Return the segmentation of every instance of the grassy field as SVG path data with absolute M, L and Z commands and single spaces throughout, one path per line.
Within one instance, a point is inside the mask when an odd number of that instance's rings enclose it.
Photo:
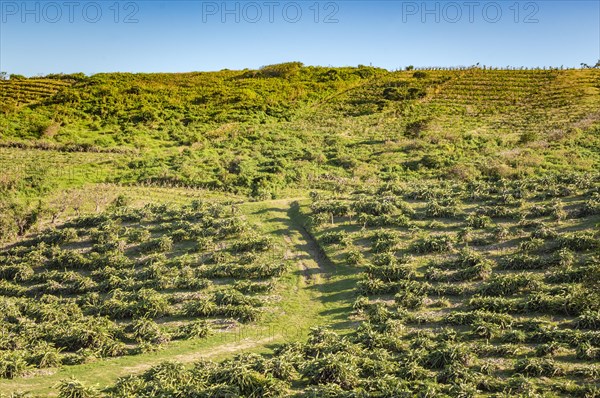
M 600 70 L 517 70 L 481 69 L 389 71 L 371 67 L 327 68 L 288 63 L 251 70 L 202 73 L 62 75 L 0 81 L 0 369 L 0 396 L 121 397 L 187 396 L 192 397 L 351 397 L 600 396 L 600 262 Z
M 69 75 L 0 82 L 0 94 L 8 97 L 0 116 L 0 140 L 5 147 L 0 162 L 7 164 L 7 179 L 19 170 L 33 154 L 25 149 L 77 153 L 82 157 L 66 168 L 80 180 L 86 179 L 81 163 L 97 164 L 99 157 L 105 161 L 95 169 L 102 182 L 198 187 L 240 194 L 263 200 L 286 196 L 292 186 L 307 189 L 346 189 L 374 180 L 424 177 L 461 179 L 513 177 L 566 170 L 591 171 L 598 161 L 599 86 L 600 73 L 597 69 L 575 70 L 490 70 L 476 69 L 391 72 L 375 68 L 316 68 L 284 63 L 257 71 L 232 71 L 180 74 L 101 74 L 88 77 Z M 59 89 L 51 96 L 28 96 L 25 102 L 15 92 L 29 93 L 33 84 L 55 84 Z M 54 160 L 37 164 L 39 169 Z M 41 158 L 58 156 L 39 154 Z
M 276 302 L 266 310 L 259 320 L 250 324 L 228 325 L 203 338 L 169 342 L 144 353 L 124 354 L 116 358 L 97 359 L 87 358 L 88 363 L 56 369 L 51 367 L 38 370 L 30 369 L 28 377 L 0 381 L 0 392 L 8 393 L 23 391 L 44 395 L 53 393 L 52 388 L 62 379 L 74 377 L 89 384 L 107 385 L 112 383 L 119 377 L 143 371 L 165 360 L 176 360 L 187 364 L 203 359 L 219 360 L 240 352 L 270 352 L 273 346 L 286 342 L 305 340 L 311 327 L 327 326 L 343 334 L 349 333 L 356 323 L 349 320 L 353 297 L 352 288 L 358 279 L 356 273 L 347 269 L 337 269 L 320 252 L 320 248 L 304 230 L 296 199 L 246 203 L 240 206 L 240 212 L 262 235 L 275 237 L 284 250 L 280 257 L 290 269 L 277 282 L 271 296 Z M 158 318 L 158 322 L 163 330 L 168 330 L 169 324 L 165 318 Z

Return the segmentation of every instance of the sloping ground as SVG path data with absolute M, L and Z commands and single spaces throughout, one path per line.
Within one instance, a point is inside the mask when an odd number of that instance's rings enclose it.
M 124 194 L 137 201 L 188 203 L 192 200 L 225 196 L 253 226 L 252 232 L 275 239 L 287 266 L 257 324 L 225 330 L 207 339 L 173 342 L 163 350 L 36 373 L 35 377 L 0 382 L 0 391 L 33 390 L 45 395 L 60 380 L 72 374 L 87 384 L 109 385 L 122 375 L 143 372 L 134 396 L 174 395 L 185 385 L 211 397 L 225 384 L 230 394 L 250 385 L 243 395 L 305 392 L 310 396 L 349 396 L 351 390 L 375 396 L 471 396 L 480 393 L 532 396 L 552 390 L 566 396 L 596 397 L 599 353 L 597 301 L 587 281 L 597 277 L 598 176 L 571 172 L 597 172 L 600 161 L 600 70 L 440 70 L 389 72 L 374 68 L 311 68 L 288 64 L 257 71 L 225 71 L 212 73 L 78 76 L 56 89 L 35 86 L 49 79 L 2 82 L 0 93 L 15 100 L 1 114 L 0 238 L 19 242 L 38 219 L 97 211 Z M 7 296 L 23 294 L 22 280 L 33 277 L 28 267 L 7 268 L 1 288 Z M 190 364 L 202 358 L 223 359 L 244 351 L 269 352 L 275 349 L 274 357 L 243 355 L 221 365 L 197 365 L 193 379 L 200 384 L 190 386 Z M 67 274 L 56 268 L 47 282 L 59 293 L 77 274 L 55 284 L 52 277 Z M 186 364 L 187 368 L 167 366 L 147 369 L 171 358 Z M 338 330 L 340 334 L 309 330 L 320 324 Z M 151 279 L 173 283 L 158 270 Z M 291 197 L 309 195 L 315 203 L 300 198 L 299 208 Z M 65 177 L 64 169 L 74 170 L 75 179 Z M 11 357 L 0 366 L 10 370 Z M 35 313 L 36 305 L 22 308 Z M 287 341 L 305 342 L 280 346 Z
M 264 200 L 289 194 L 292 189 L 326 189 L 343 190 L 384 179 L 429 177 L 465 180 L 473 178 L 508 178 L 567 170 L 592 171 L 599 162 L 600 70 L 499 70 L 411 71 L 391 72 L 374 68 L 327 68 L 297 67 L 293 73 L 280 75 L 258 71 L 226 71 L 210 73 L 169 74 L 103 74 L 81 78 L 52 97 L 0 114 L 1 144 L 15 147 L 3 150 L 17 152 L 23 147 L 22 160 L 35 155 L 31 147 L 60 153 L 83 152 L 92 159 L 95 152 L 120 152 L 105 155 L 116 160 L 108 166 L 111 172 L 100 174 L 104 182 L 194 187 L 228 192 Z M 6 178 L 11 179 L 15 165 L 8 164 Z M 41 156 L 40 167 L 53 161 Z M 3 90 L 10 97 L 14 88 Z M 9 84 L 23 85 L 20 80 Z
M 597 300 L 600 238 L 597 228 L 600 218 L 599 177 L 595 175 L 572 179 L 568 178 L 523 180 L 513 184 L 475 184 L 464 187 L 447 184 L 392 184 L 380 187 L 376 196 L 371 192 L 346 197 L 320 198 L 313 202 L 313 223 L 320 241 L 339 267 L 355 263 L 363 271 L 354 307 L 365 321 L 356 337 L 361 344 L 382 347 L 391 352 L 401 352 L 398 339 L 410 345 L 409 353 L 401 360 L 401 379 L 429 378 L 431 387 L 454 394 L 470 389 L 486 395 L 509 390 L 545 393 L 552 391 L 571 396 L 593 396 L 598 387 L 595 375 L 600 358 L 598 317 L 600 308 Z M 531 377 L 518 386 L 516 379 Z
M 598 175 L 568 175 L 560 177 L 462 184 L 425 181 L 418 184 L 393 183 L 360 191 L 352 195 L 312 193 L 312 202 L 302 201 L 299 207 L 291 199 L 242 204 L 243 213 L 264 232 L 285 242 L 291 273 L 281 288 L 282 313 L 274 313 L 256 328 L 267 327 L 270 335 L 242 333 L 238 347 L 230 341 L 216 345 L 209 339 L 186 351 L 173 347 L 152 356 L 133 357 L 124 367 L 117 361 L 116 372 L 103 378 L 101 386 L 127 372 L 143 374 L 121 379 L 113 385 L 113 396 L 216 396 L 226 393 L 235 396 L 360 396 L 379 397 L 429 395 L 448 397 L 467 396 L 534 396 L 595 397 L 598 389 L 599 335 L 598 265 L 600 204 Z M 91 371 L 109 366 L 104 362 L 84 368 L 69 368 L 53 378 L 69 375 L 69 370 L 89 385 Z M 339 333 L 318 329 L 289 338 L 281 331 L 298 330 L 298 326 L 327 325 Z M 31 386 L 29 379 L 3 383 L 7 390 Z M 49 385 L 44 377 L 34 380 L 43 392 Z M 177 360 L 182 363 L 158 363 L 161 359 Z M 229 358 L 219 364 L 204 360 Z
M 484 69 L 413 71 L 390 72 L 374 68 L 322 68 L 307 67 L 295 69 L 290 74 L 270 75 L 260 71 L 227 71 L 207 73 L 167 74 L 102 74 L 69 80 L 67 76 L 0 81 L 0 97 L 21 107 L 5 110 L 1 120 L 6 136 L 26 137 L 28 132 L 13 130 L 20 123 L 29 123 L 32 109 L 42 122 L 55 123 L 65 132 L 74 127 L 84 130 L 95 130 L 110 136 L 127 127 L 148 132 L 147 128 L 178 127 L 181 140 L 192 139 L 191 133 L 207 134 L 218 126 L 230 123 L 246 122 L 252 125 L 268 122 L 285 122 L 298 115 L 305 116 L 304 110 L 307 106 L 324 110 L 329 106 L 352 117 L 401 112 L 406 116 L 430 117 L 439 128 L 453 132 L 471 125 L 492 132 L 496 130 L 519 132 L 534 127 L 539 133 L 549 129 L 563 129 L 597 109 L 600 86 L 600 71 L 596 69 L 574 70 L 496 70 Z M 457 117 L 471 119 L 457 126 Z M 406 110 L 406 104 L 416 104 L 416 109 Z M 177 141 L 178 137 L 172 134 L 166 141 Z M 84 138 L 72 136 L 74 142 Z
M 397 72 L 375 79 L 357 89 L 346 92 L 338 110 L 346 109 L 349 114 L 379 114 L 386 115 L 393 111 L 409 118 L 429 119 L 429 130 L 441 134 L 501 134 L 511 133 L 514 137 L 521 133 L 532 130 L 545 136 L 568 129 L 578 122 L 596 113 L 600 103 L 600 73 L 596 70 L 491 70 L 472 69 L 461 71 L 421 71 L 414 79 L 415 73 Z M 411 88 L 417 100 L 413 109 L 407 110 L 403 103 Z M 399 107 L 394 106 L 394 101 L 399 101 Z
M 241 206 L 244 215 L 259 227 L 257 231 L 274 236 L 284 244 L 288 253 L 289 273 L 285 275 L 272 294 L 277 300 L 269 311 L 257 322 L 222 330 L 208 338 L 168 343 L 158 351 L 129 356 L 101 360 L 86 364 L 39 370 L 32 370 L 30 376 L 11 380 L 0 380 L 0 393 L 8 393 L 28 391 L 45 396 L 51 394 L 57 382 L 72 375 L 89 384 L 109 385 L 121 376 L 142 372 L 166 360 L 174 360 L 184 363 L 191 363 L 203 359 L 220 360 L 245 351 L 264 352 L 274 345 L 306 338 L 310 328 L 319 325 L 328 325 L 339 331 L 348 331 L 352 293 L 350 287 L 355 281 L 356 275 L 347 270 L 341 273 L 335 270 L 316 244 L 298 223 L 304 222 L 295 206 L 290 207 L 293 200 L 280 200 L 245 204 Z

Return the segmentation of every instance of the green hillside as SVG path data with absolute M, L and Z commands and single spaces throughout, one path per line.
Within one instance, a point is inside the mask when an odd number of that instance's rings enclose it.
M 223 190 L 259 198 L 275 197 L 290 187 L 315 188 L 354 185 L 373 179 L 413 178 L 422 176 L 467 179 L 480 177 L 513 177 L 569 169 L 589 172 L 597 164 L 600 70 L 491 70 L 475 69 L 390 72 L 370 67 L 346 68 L 305 67 L 292 63 L 267 67 L 257 70 L 175 74 L 100 74 L 89 77 L 72 75 L 0 82 L 0 94 L 3 98 L 0 132 L 3 145 L 66 151 L 129 153 L 125 160 L 117 161 L 107 182 L 156 183 L 171 186 L 181 185 Z
M 160 74 L 77 74 L 0 80 L 0 397 L 344 397 L 600 397 L 600 70 L 466 68 L 392 71 L 367 66 L 331 68 L 285 63 L 254 70 Z

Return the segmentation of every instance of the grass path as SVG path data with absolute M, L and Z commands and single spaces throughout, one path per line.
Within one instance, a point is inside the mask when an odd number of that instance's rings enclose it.
M 303 227 L 303 218 L 299 211 L 300 206 L 295 198 L 271 201 L 246 203 L 240 206 L 249 221 L 264 233 L 272 236 L 283 246 L 290 271 L 282 279 L 274 294 L 281 299 L 257 324 L 240 326 L 229 331 L 217 333 L 207 339 L 171 342 L 160 351 L 131 356 L 100 360 L 91 363 L 52 370 L 44 374 L 36 374 L 29 377 L 12 380 L 0 380 L 0 396 L 18 392 L 30 392 L 37 395 L 48 396 L 55 394 L 53 387 L 61 380 L 73 376 L 87 385 L 95 385 L 101 388 L 114 382 L 117 378 L 125 375 L 139 373 L 161 362 L 168 360 L 191 363 L 203 358 L 214 360 L 221 360 L 241 352 L 256 352 L 267 353 L 276 345 L 287 341 L 304 340 L 312 326 L 328 326 L 342 333 L 350 331 L 353 325 L 348 319 L 353 299 L 353 287 L 357 277 L 355 270 L 335 268 Z

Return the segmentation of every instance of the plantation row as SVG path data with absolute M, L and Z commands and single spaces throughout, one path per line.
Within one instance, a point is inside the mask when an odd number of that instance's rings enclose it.
M 514 361 L 511 377 L 498 378 L 493 375 L 498 364 L 487 358 L 477 358 L 452 330 L 441 330 L 434 334 L 421 331 L 407 332 L 400 322 L 388 322 L 378 327 L 364 323 L 350 339 L 316 328 L 306 344 L 289 344 L 278 347 L 273 356 L 268 358 L 250 354 L 240 356 L 222 363 L 200 362 L 190 369 L 176 363 L 163 363 L 139 376 L 123 377 L 105 392 L 108 397 L 128 397 L 175 396 L 179 395 L 205 397 L 223 396 L 244 397 L 283 396 L 314 397 L 378 397 L 407 396 L 473 397 L 483 394 L 498 396 L 538 396 L 551 389 L 556 395 L 596 397 L 599 389 L 594 385 L 600 369 L 596 366 L 576 366 L 567 370 L 548 358 L 531 358 Z M 65 382 L 60 387 L 65 395 L 74 391 L 85 391 L 85 387 L 76 382 Z M 302 386 L 300 391 L 291 388 L 293 384 Z M 484 345 L 479 350 L 483 354 L 488 347 Z
M 472 396 L 477 393 L 508 393 L 528 396 L 552 391 L 570 396 L 598 396 L 597 366 L 600 361 L 600 302 L 598 298 L 598 277 L 600 273 L 600 237 L 597 226 L 600 221 L 600 180 L 597 176 L 568 176 L 494 183 L 456 184 L 424 184 L 420 187 L 389 184 L 374 192 L 342 198 L 313 196 L 312 223 L 316 235 L 339 266 L 356 266 L 363 271 L 354 306 L 356 316 L 365 321 L 357 333 L 373 349 L 385 349 L 387 357 L 399 350 L 409 357 L 401 362 L 411 364 L 402 377 L 411 380 L 429 380 L 427 388 L 454 396 Z M 413 382 L 414 394 L 426 391 Z
M 181 207 L 162 205 L 148 205 L 142 208 L 122 207 L 117 201 L 108 212 L 76 218 L 5 249 L 0 257 L 0 377 L 11 378 L 19 376 L 33 368 L 43 368 L 86 362 L 94 358 L 127 355 L 148 351 L 172 339 L 206 337 L 210 332 L 235 322 L 249 322 L 257 320 L 277 279 L 286 270 L 280 252 L 269 238 L 258 235 L 237 212 L 236 207 L 200 202 Z
M 596 397 L 600 395 L 600 302 L 597 289 L 600 282 L 600 239 L 597 228 L 600 218 L 600 175 L 564 175 L 510 181 L 391 183 L 349 194 L 312 193 L 307 227 L 336 267 L 350 268 L 362 273 L 354 287 L 356 296 L 350 317 L 357 324 L 353 333 L 343 336 L 321 328 L 313 329 L 306 343 L 279 344 L 270 355 L 242 354 L 220 363 L 202 361 L 190 366 L 172 362 L 163 363 L 139 375 L 125 376 L 101 392 L 73 380 L 63 380 L 57 388 L 61 397 L 83 394 L 113 397 L 192 396 L 203 397 L 225 396 L 242 397 L 285 396 L 310 397 L 468 397 L 543 396 Z
M 450 71 L 388 71 L 371 67 L 343 68 L 305 67 L 298 63 L 286 63 L 253 70 L 176 74 L 100 74 L 88 77 L 78 75 L 49 77 L 48 81 L 70 82 L 53 96 L 27 106 L 17 107 L 0 115 L 0 139 L 15 153 L 22 147 L 25 154 L 1 161 L 8 171 L 0 179 L 1 195 L 38 197 L 68 185 L 66 179 L 32 176 L 14 170 L 17 165 L 28 164 L 34 147 L 49 152 L 77 152 L 74 185 L 101 182 L 197 187 L 265 200 L 285 196 L 292 190 L 352 190 L 366 182 L 430 178 L 461 180 L 511 178 L 569 170 L 583 172 L 594 170 L 598 160 L 598 70 L 494 71 L 477 69 Z M 54 172 L 64 163 L 53 156 L 40 154 L 36 167 Z M 3 86 L 38 84 L 39 78 L 2 82 L 0 92 L 12 96 Z M 104 152 L 112 162 L 98 162 L 96 152 Z M 86 172 L 100 170 L 96 176 Z
M 69 83 L 52 79 L 33 79 L 13 80 L 0 80 L 0 96 L 4 103 L 0 108 L 0 112 L 7 113 L 17 110 L 16 106 L 26 105 L 42 101 L 55 95 L 60 90 L 68 86 Z

